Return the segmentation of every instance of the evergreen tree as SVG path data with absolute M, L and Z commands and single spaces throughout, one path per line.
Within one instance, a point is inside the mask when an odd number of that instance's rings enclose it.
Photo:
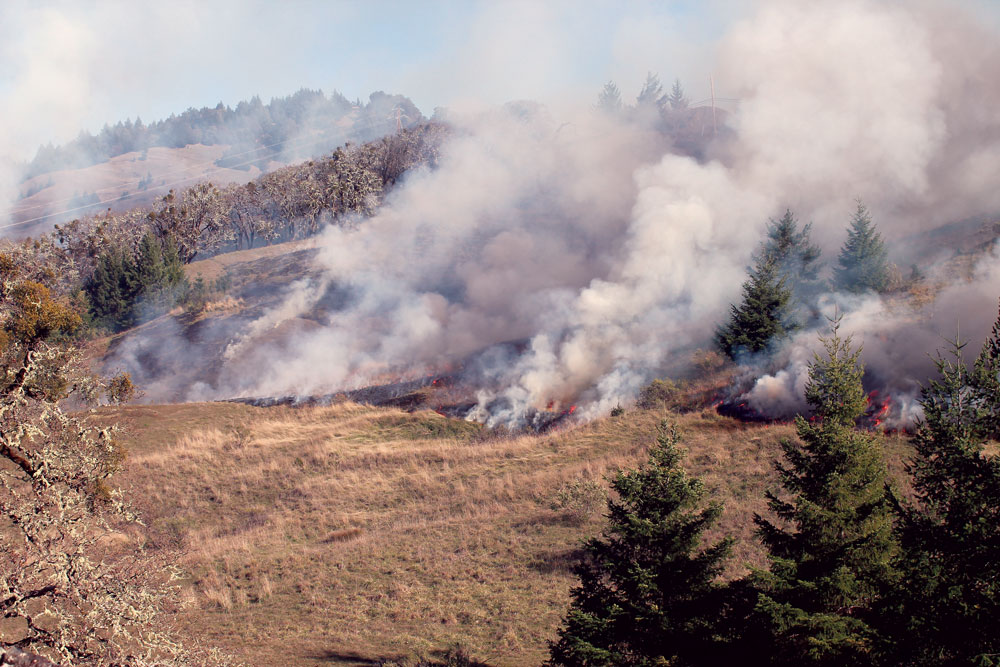
M 729 538 L 702 549 L 702 534 L 717 521 L 722 508 L 716 503 L 703 505 L 704 484 L 681 471 L 676 432 L 662 423 L 648 462 L 638 470 L 618 473 L 611 484 L 619 500 L 608 500 L 609 524 L 602 537 L 587 542 L 585 560 L 575 569 L 581 584 L 571 592 L 573 600 L 557 642 L 551 645 L 550 665 L 667 665 L 713 664 L 720 642 L 712 628 L 719 623 L 721 588 L 715 582 L 731 549 Z
M 785 336 L 789 328 L 788 309 L 791 295 L 784 278 L 780 277 L 777 265 L 765 258 L 758 258 L 758 263 L 742 286 L 743 300 L 740 305 L 731 305 L 730 321 L 716 331 L 716 343 L 719 349 L 733 359 L 748 353 L 757 353 L 768 349 L 772 342 Z
M 138 282 L 134 265 L 118 247 L 102 253 L 98 258 L 94 274 L 86 285 L 86 290 L 93 315 L 97 321 L 116 330 L 127 328 L 134 323 L 132 305 L 138 290 Z
M 94 274 L 85 286 L 89 301 L 91 313 L 96 321 L 116 331 L 123 330 L 163 312 L 171 306 L 187 285 L 177 247 L 169 235 L 165 245 L 151 232 L 143 237 L 135 257 L 131 258 L 119 248 L 114 248 L 101 254 L 98 258 Z
M 777 466 L 783 488 L 789 495 L 784 499 L 773 493 L 768 493 L 769 507 L 780 520 L 777 524 L 759 516 L 755 517 L 760 538 L 769 551 L 770 572 L 758 573 L 758 621 L 773 649 L 771 660 L 774 664 L 821 664 L 838 665 L 871 663 L 879 637 L 872 624 L 871 608 L 894 576 L 890 563 L 896 548 L 892 528 L 887 469 L 882 457 L 881 439 L 878 435 L 857 430 L 854 423 L 866 410 L 866 398 L 861 383 L 860 350 L 852 350 L 850 338 L 840 339 L 835 322 L 832 337 L 823 340 L 827 358 L 816 356 L 810 367 L 806 398 L 816 413 L 812 422 L 797 416 L 796 424 L 799 440 L 782 443 L 786 462 Z
M 597 108 L 602 111 L 609 113 L 616 113 L 620 111 L 622 107 L 622 102 L 619 88 L 613 82 L 609 81 L 603 88 L 598 96 Z
M 789 304 L 789 323 L 793 328 L 797 328 L 816 318 L 818 314 L 815 302 L 821 290 L 820 282 L 818 278 L 820 250 L 819 246 L 812 244 L 810 240 L 811 224 L 807 224 L 800 230 L 793 214 L 787 208 L 785 214 L 778 220 L 770 220 L 767 229 L 766 237 L 759 252 L 759 256 L 775 263 L 780 276 L 785 279 L 792 293 L 792 297 Z
M 855 293 L 869 291 L 882 292 L 888 287 L 890 273 L 885 245 L 872 220 L 870 214 L 862 202 L 858 199 L 857 208 L 848 231 L 848 237 L 840 252 L 837 266 L 834 270 L 834 281 L 837 289 Z
M 135 265 L 135 270 L 137 278 L 139 292 L 148 293 L 157 289 L 164 284 L 166 271 L 160 242 L 152 232 L 147 232 L 140 243 Z
M 183 265 L 178 247 L 173 237 L 168 235 L 164 243 L 162 252 L 164 268 L 163 275 L 164 284 L 168 287 L 173 288 L 180 288 L 182 292 L 186 282 Z
M 637 107 L 641 109 L 655 109 L 658 111 L 664 104 L 666 100 L 664 95 L 662 86 L 657 75 L 649 71 L 645 82 L 637 98 Z
M 689 102 L 685 95 L 679 79 L 675 79 L 671 92 L 667 98 L 672 111 L 683 111 L 687 109 L 689 105 Z
M 810 242 L 811 223 L 806 225 L 799 231 L 797 222 L 789 208 L 778 221 L 771 220 L 767 227 L 767 235 L 760 254 L 765 258 L 776 263 L 781 274 L 796 282 L 816 280 L 819 268 L 818 260 L 821 253 L 820 247 Z
M 905 578 L 895 605 L 888 605 L 884 616 L 896 640 L 889 653 L 912 664 L 964 664 L 995 665 L 1000 663 L 1000 514 L 1000 460 L 983 452 L 986 439 L 997 435 L 997 419 L 1000 407 L 1000 319 L 971 369 L 962 359 L 963 343 L 955 341 L 951 359 L 937 358 L 939 377 L 923 389 L 921 404 L 925 415 L 914 440 L 916 456 L 910 467 L 916 501 L 901 508 L 904 555 L 902 562 Z

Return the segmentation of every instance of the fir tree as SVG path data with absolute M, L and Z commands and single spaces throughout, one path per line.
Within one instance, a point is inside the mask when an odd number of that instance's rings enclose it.
M 176 244 L 169 235 L 165 247 L 153 233 L 147 233 L 140 243 L 136 256 L 132 258 L 116 247 L 99 255 L 94 274 L 86 285 L 91 312 L 96 321 L 117 331 L 125 329 L 161 313 L 171 306 L 187 285 Z
M 868 291 L 882 292 L 888 287 L 890 273 L 885 245 L 872 220 L 870 214 L 862 202 L 858 200 L 855 214 L 848 231 L 848 237 L 840 252 L 837 266 L 834 270 L 834 285 L 841 290 L 856 293 Z
M 141 292 L 147 293 L 157 289 L 164 284 L 166 271 L 160 242 L 152 232 L 147 232 L 140 243 L 138 254 L 135 264 L 135 271 L 138 283 L 138 287 Z
M 172 236 L 167 236 L 163 246 L 162 252 L 164 267 L 163 279 L 165 285 L 171 288 L 179 288 L 183 291 L 186 279 L 182 262 L 177 244 Z
M 689 105 L 689 102 L 685 95 L 679 79 L 676 78 L 670 93 L 667 98 L 672 111 L 683 111 L 687 109 Z
M 962 359 L 963 343 L 955 341 L 951 359 L 939 357 L 936 361 L 939 377 L 923 389 L 921 404 L 925 415 L 914 440 L 916 456 L 911 465 L 916 501 L 901 508 L 905 580 L 895 604 L 887 606 L 885 618 L 896 640 L 888 654 L 912 664 L 966 664 L 995 665 L 1000 663 L 1000 577 L 1000 460 L 984 451 L 985 441 L 997 435 L 997 416 L 1000 412 L 1000 318 L 971 369 Z
M 609 113 L 616 113 L 620 111 L 622 107 L 622 103 L 620 91 L 613 82 L 609 81 L 603 88 L 598 96 L 597 109 Z
M 771 220 L 767 227 L 767 235 L 760 254 L 766 259 L 776 263 L 782 276 L 786 276 L 795 281 L 815 281 L 819 270 L 818 260 L 821 253 L 820 248 L 810 242 L 811 223 L 806 225 L 799 231 L 797 222 L 789 208 L 778 221 Z
M 780 277 L 777 264 L 764 258 L 758 258 L 757 265 L 742 286 L 743 300 L 740 305 L 731 305 L 730 321 L 716 331 L 716 343 L 719 349 L 734 360 L 746 353 L 757 353 L 768 349 L 772 342 L 785 336 L 789 328 L 788 309 L 791 295 L 784 278 Z
M 760 592 L 756 611 L 765 635 L 774 648 L 771 660 L 774 664 L 864 664 L 874 662 L 873 651 L 880 639 L 872 623 L 871 608 L 894 577 L 890 562 L 896 548 L 892 528 L 887 469 L 882 457 L 881 437 L 855 429 L 855 422 L 865 411 L 866 399 L 861 383 L 863 369 L 858 362 L 860 350 L 852 350 L 850 338 L 840 339 L 835 322 L 832 336 L 824 341 L 827 358 L 816 357 L 810 368 L 806 399 L 815 411 L 814 421 L 796 417 L 798 440 L 782 443 L 786 462 L 777 467 L 786 498 L 768 493 L 769 507 L 779 520 L 778 524 L 758 516 L 754 518 L 771 562 L 770 571 L 756 575 Z
M 779 276 L 785 279 L 792 293 L 788 309 L 789 313 L 788 322 L 793 328 L 797 328 L 816 318 L 818 314 L 815 303 L 820 290 L 820 283 L 818 279 L 820 248 L 810 242 L 811 224 L 806 224 L 800 231 L 797 222 L 789 208 L 779 220 L 770 220 L 767 229 L 766 237 L 758 254 L 759 258 L 774 262 L 778 269 Z
M 97 321 L 116 330 L 127 328 L 134 323 L 132 305 L 138 289 L 134 265 L 121 250 L 116 248 L 103 253 L 98 257 L 94 274 L 86 285 L 86 290 L 93 315 Z
M 659 110 L 664 104 L 666 99 L 663 93 L 662 86 L 657 75 L 649 71 L 645 82 L 637 98 L 637 107 L 641 109 L 646 108 Z
M 585 560 L 575 569 L 581 584 L 571 592 L 573 600 L 557 642 L 551 645 L 551 665 L 666 665 L 711 664 L 721 644 L 712 627 L 719 624 L 721 589 L 715 582 L 731 549 L 729 538 L 702 548 L 702 534 L 717 521 L 722 507 L 703 503 L 704 487 L 699 480 L 687 476 L 679 466 L 682 456 L 676 447 L 676 432 L 663 423 L 647 464 L 637 470 L 618 473 L 611 484 L 619 500 L 608 500 L 609 524 L 602 537 L 587 542 Z

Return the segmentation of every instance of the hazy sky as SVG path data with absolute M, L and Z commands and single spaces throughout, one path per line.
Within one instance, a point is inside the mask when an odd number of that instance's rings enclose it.
M 148 122 L 193 107 L 235 103 L 258 93 L 265 101 L 304 87 L 339 90 L 352 99 L 379 90 L 409 95 L 428 116 L 438 106 L 532 98 L 549 102 L 591 100 L 603 82 L 614 78 L 627 97 L 634 97 L 648 70 L 657 71 L 665 82 L 681 77 L 693 97 L 707 96 L 706 49 L 740 13 L 741 2 L 682 0 L 671 2 L 405 2 L 180 0 L 172 2 L 4 2 L 0 8 L 0 104 L 9 134 L 0 144 L 0 155 L 9 160 L 31 157 L 39 143 L 67 141 L 83 129 L 96 131 L 105 123 L 138 116 Z

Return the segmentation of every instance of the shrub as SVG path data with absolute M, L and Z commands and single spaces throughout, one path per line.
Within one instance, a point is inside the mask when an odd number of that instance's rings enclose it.
M 712 349 L 697 349 L 692 355 L 692 362 L 700 375 L 707 375 L 717 371 L 725 365 L 726 359 L 719 351 Z
M 662 380 L 658 379 L 654 380 L 640 391 L 637 406 L 642 409 L 674 408 L 678 406 L 681 396 L 681 386 L 669 378 Z
M 607 496 L 606 491 L 602 485 L 593 480 L 580 478 L 562 485 L 557 491 L 552 502 L 552 508 L 563 512 L 576 523 L 584 523 L 605 504 Z

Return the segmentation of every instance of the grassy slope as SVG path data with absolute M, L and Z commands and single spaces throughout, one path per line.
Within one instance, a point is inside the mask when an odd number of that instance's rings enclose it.
M 558 487 L 581 478 L 600 480 L 611 470 L 641 463 L 658 421 L 666 416 L 679 425 L 689 452 L 687 464 L 727 506 L 720 530 L 740 538 L 731 575 L 762 561 L 751 532 L 751 514 L 763 510 L 763 491 L 772 484 L 779 440 L 794 433 L 791 426 L 746 425 L 709 412 L 676 416 L 656 411 L 639 411 L 546 435 L 490 440 L 476 426 L 425 412 L 411 414 L 350 404 L 308 409 L 261 409 L 231 403 L 125 407 L 112 413 L 127 425 L 132 465 L 122 481 L 145 514 L 153 539 L 183 549 L 183 563 L 191 573 L 190 607 L 178 617 L 184 631 L 243 654 L 251 664 L 369 664 L 381 658 L 435 653 L 458 641 L 490 665 L 540 664 L 563 614 L 574 579 L 569 568 L 582 539 L 601 531 L 600 510 L 580 521 L 551 506 Z M 887 447 L 895 469 L 907 449 L 903 440 L 891 439 Z
M 192 144 L 183 148 L 149 147 L 144 160 L 141 152 L 130 152 L 84 168 L 64 170 L 42 174 L 26 181 L 21 187 L 22 192 L 35 191 L 32 195 L 15 203 L 10 213 L 13 222 L 20 222 L 51 213 L 67 211 L 71 208 L 71 199 L 81 193 L 95 193 L 104 204 L 67 212 L 66 216 L 58 216 L 18 230 L 20 236 L 50 231 L 53 223 L 63 218 L 70 218 L 99 213 L 111 205 L 117 211 L 148 205 L 171 189 L 183 189 L 201 181 L 209 180 L 218 185 L 246 182 L 261 176 L 260 170 L 253 166 L 245 170 L 218 167 L 213 163 L 230 148 L 226 145 L 212 145 Z M 146 190 L 138 190 L 138 182 L 149 175 L 153 181 Z M 122 201 L 116 201 L 124 192 L 130 196 Z
M 212 281 L 224 275 L 229 269 L 236 268 L 248 263 L 267 258 L 276 258 L 293 252 L 315 248 L 317 240 L 314 236 L 306 239 L 256 247 L 251 249 L 229 252 L 205 259 L 192 262 L 184 267 L 186 275 L 191 282 L 200 276 L 207 281 Z M 294 277 L 288 278 L 287 282 L 291 282 Z

